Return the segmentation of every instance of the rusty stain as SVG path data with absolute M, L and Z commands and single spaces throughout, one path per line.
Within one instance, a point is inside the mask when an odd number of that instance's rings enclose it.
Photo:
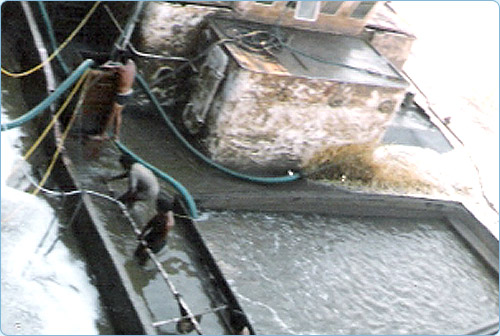
M 278 63 L 268 57 L 254 53 L 251 53 L 236 46 L 228 43 L 227 48 L 239 64 L 246 69 L 257 72 L 262 72 L 269 73 L 277 75 L 290 75 L 287 69 Z

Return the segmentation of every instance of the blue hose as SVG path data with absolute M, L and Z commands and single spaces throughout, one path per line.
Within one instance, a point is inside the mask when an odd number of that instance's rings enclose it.
M 155 96 L 150 90 L 147 83 L 141 75 L 137 73 L 136 78 L 159 112 L 167 124 L 169 128 L 182 143 L 186 147 L 195 155 L 209 165 L 226 173 L 234 177 L 244 180 L 252 182 L 268 184 L 291 182 L 302 178 L 301 173 L 294 173 L 290 175 L 274 177 L 262 177 L 243 174 L 227 168 L 209 159 L 190 144 L 182 135 L 168 117 Z
M 31 110 L 22 116 L 14 120 L 7 123 L 1 125 L 1 131 L 8 130 L 19 126 L 31 120 L 39 115 L 43 112 L 73 84 L 81 77 L 86 70 L 94 64 L 93 60 L 89 60 L 84 61 L 66 80 L 64 80 L 61 84 L 52 94 L 45 99 L 39 104 Z
M 48 34 L 51 46 L 53 52 L 58 49 L 57 44 L 57 43 L 50 19 L 47 12 L 44 4 L 43 1 L 37 1 L 38 6 L 47 29 Z M 56 56 L 57 60 L 58 58 L 59 63 L 65 74 L 67 76 L 71 73 L 68 67 L 64 61 L 60 53 L 59 52 Z
M 151 170 L 154 173 L 162 179 L 166 181 L 171 185 L 182 195 L 186 202 L 190 213 L 190 217 L 197 219 L 198 215 L 196 205 L 193 199 L 187 190 L 187 189 L 174 179 L 157 168 L 148 163 L 131 151 L 124 145 L 118 141 L 115 141 L 115 143 L 121 151 L 131 156 L 135 160 Z
M 154 172 L 154 173 L 174 187 L 184 198 L 187 204 L 190 215 L 193 219 L 198 217 L 196 205 L 193 199 L 187 190 L 181 184 L 171 177 L 142 159 L 121 143 L 116 141 L 116 143 L 120 150 L 126 153 L 145 166 Z M 32 118 L 39 113 L 38 110 L 43 111 L 56 98 L 70 85 L 75 82 L 78 77 L 71 81 L 76 72 L 83 73 L 87 68 L 93 64 L 93 61 L 87 60 L 79 66 L 75 72 L 71 76 L 61 84 L 61 86 L 48 98 L 55 97 L 42 107 L 36 106 L 37 112 Z M 51 28 L 50 21 L 44 7 L 43 2 L 39 1 L 39 5 L 47 30 L 49 36 L 52 44 L 52 48 L 57 49 L 56 43 L 53 30 Z M 6 125 L 2 125 L 2 130 L 11 128 L 17 125 L 10 126 L 15 122 L 13 122 Z M 136 14 L 134 14 L 134 21 L 142 8 L 143 4 L 139 4 Z M 60 61 L 64 70 L 65 64 L 61 56 Z

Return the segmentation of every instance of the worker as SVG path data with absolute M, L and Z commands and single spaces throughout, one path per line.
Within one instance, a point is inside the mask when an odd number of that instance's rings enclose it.
M 130 208 L 134 206 L 135 202 L 140 201 L 147 201 L 149 200 L 156 201 L 160 188 L 158 181 L 153 172 L 140 163 L 134 161 L 134 159 L 128 155 L 122 154 L 119 160 L 120 163 L 125 170 L 125 172 L 107 180 L 110 181 L 121 179 L 128 177 L 128 190 L 117 199 Z
M 138 261 L 139 265 L 143 266 L 146 263 L 148 256 L 144 242 L 153 253 L 157 253 L 166 245 L 168 234 L 175 224 L 173 212 L 173 203 L 170 196 L 163 192 L 161 192 L 156 203 L 156 215 L 148 221 L 148 222 L 142 230 L 138 237 L 141 241 L 134 254 Z
M 133 60 L 129 58 L 127 58 L 126 62 L 122 63 L 118 62 L 107 62 L 100 67 L 105 70 L 110 71 L 116 76 L 116 91 L 111 111 L 102 129 L 101 134 L 94 135 L 89 137 L 91 139 L 101 141 L 109 139 L 109 138 L 106 134 L 108 128 L 114 125 L 113 136 L 113 140 L 119 140 L 122 118 L 122 111 L 127 103 L 130 99 L 133 93 L 133 88 L 136 72 L 136 66 Z

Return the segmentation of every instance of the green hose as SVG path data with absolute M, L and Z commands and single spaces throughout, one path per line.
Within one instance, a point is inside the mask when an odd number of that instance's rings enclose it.
M 58 48 L 57 43 L 50 19 L 47 12 L 44 4 L 43 1 L 37 1 L 38 6 L 47 29 L 48 35 L 50 42 L 53 53 Z M 60 53 L 58 53 L 56 57 L 57 58 L 60 65 L 63 70 L 65 75 L 67 76 L 71 73 L 68 67 L 64 61 Z
M 65 80 L 61 84 L 52 94 L 45 99 L 39 104 L 31 110 L 22 116 L 14 120 L 7 123 L 1 125 L 1 131 L 3 131 L 18 127 L 36 117 L 46 110 L 54 101 L 82 76 L 85 71 L 95 63 L 91 59 L 85 61 Z
M 174 179 L 157 168 L 145 161 L 134 153 L 124 145 L 118 141 L 115 141 L 115 143 L 120 150 L 125 153 L 129 155 L 136 161 L 140 163 L 155 173 L 157 176 L 166 181 L 174 187 L 184 198 L 187 204 L 188 209 L 190 213 L 190 217 L 197 219 L 198 215 L 195 202 L 185 187 L 184 187 L 178 182 Z
M 194 200 L 186 189 L 179 182 L 142 159 L 119 142 L 115 142 L 118 147 L 121 151 L 126 153 L 151 170 L 157 175 L 175 188 L 183 197 L 187 203 L 188 209 L 192 218 L 197 218 L 198 216 L 197 209 Z M 56 98 L 70 85 L 80 76 L 78 76 L 73 80 L 74 73 L 83 73 L 87 68 L 93 64 L 93 61 L 87 60 L 77 68 L 77 69 L 71 76 L 71 77 L 64 81 L 61 85 L 49 98 L 53 97 L 50 101 L 42 106 L 37 106 L 32 118 L 45 109 Z M 42 2 L 38 1 L 41 10 L 47 30 L 49 36 L 52 44 L 52 48 L 57 49 L 53 30 L 51 28 L 49 20 Z M 142 9 L 143 5 L 139 4 L 134 15 L 134 21 L 138 15 Z M 11 128 L 16 126 L 17 124 L 11 126 L 14 122 L 2 126 L 2 130 Z M 61 57 L 60 62 L 64 69 L 65 63 Z M 120 39 L 124 37 L 121 36 Z
M 147 83 L 141 75 L 137 73 L 136 78 L 157 109 L 158 110 L 172 132 L 182 143 L 186 147 L 195 155 L 203 161 L 211 166 L 224 172 L 234 177 L 244 180 L 252 182 L 268 184 L 291 182 L 302 178 L 301 174 L 296 172 L 290 175 L 274 177 L 262 177 L 243 174 L 227 168 L 219 164 L 208 158 L 191 145 L 182 135 L 168 117 L 155 96 L 150 90 Z

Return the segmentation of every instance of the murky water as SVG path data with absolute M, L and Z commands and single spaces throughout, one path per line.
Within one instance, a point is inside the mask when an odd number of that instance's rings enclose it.
M 369 219 L 335 218 L 314 215 L 308 216 L 229 212 L 210 212 L 208 220 L 198 222 L 197 226 L 207 241 L 258 333 L 267 334 L 461 334 L 498 318 L 498 279 L 447 225 L 439 221 L 412 221 L 396 219 Z
M 149 262 L 146 267 L 140 267 L 134 259 L 133 255 L 138 243 L 132 226 L 118 206 L 113 202 L 95 198 L 94 203 L 95 209 L 118 253 L 137 293 L 142 299 L 149 311 L 153 322 L 169 320 L 180 316 L 179 307 L 164 279 L 153 264 Z M 195 315 L 209 309 L 224 304 L 214 299 L 211 294 L 212 286 L 208 285 L 210 280 L 198 261 L 198 252 L 187 239 L 184 229 L 179 222 L 169 235 L 167 247 L 157 254 L 158 258 L 176 289 L 180 293 L 187 304 Z M 128 183 L 126 179 L 109 183 L 109 188 L 98 182 L 97 176 L 108 176 L 116 175 L 122 172 L 117 161 L 119 153 L 115 147 L 106 145 L 100 146 L 98 156 L 90 157 L 93 148 L 91 143 L 82 144 L 77 137 L 67 142 L 67 148 L 73 153 L 72 157 L 79 180 L 86 188 L 106 194 L 118 196 L 126 190 Z M 135 222 L 141 228 L 154 214 L 154 206 L 151 202 L 139 203 L 129 211 Z M 203 316 L 200 325 L 203 332 L 207 334 L 227 334 L 224 325 L 217 314 L 208 314 Z M 171 323 L 159 328 L 157 332 L 169 334 L 176 333 L 176 323 Z M 169 188 L 163 184 L 164 190 Z M 77 154 L 81 148 L 81 155 Z

